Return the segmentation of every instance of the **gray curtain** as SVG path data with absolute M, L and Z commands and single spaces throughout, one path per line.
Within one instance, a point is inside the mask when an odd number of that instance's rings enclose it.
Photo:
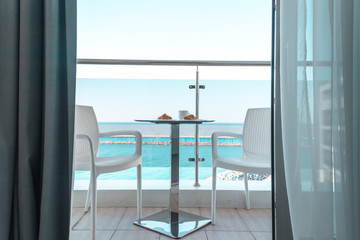
M 75 92 L 76 48 L 76 1 L 61 0 L 29 0 L 25 1 L 13 0 L 0 0 L 0 7 L 0 239 L 68 239 L 71 204 L 71 185 Z

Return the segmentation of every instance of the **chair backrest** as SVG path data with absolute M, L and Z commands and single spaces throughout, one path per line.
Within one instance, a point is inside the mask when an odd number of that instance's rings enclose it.
M 94 110 L 91 106 L 86 106 L 76 105 L 75 122 L 75 133 L 79 135 L 79 133 L 88 135 L 91 139 L 93 144 L 94 156 L 98 156 L 99 133 L 98 124 Z M 90 158 L 90 147 L 88 141 L 83 139 L 76 139 L 76 163 L 80 163 L 89 162 Z
M 252 109 L 248 109 L 245 119 L 243 130 L 243 150 L 246 157 L 251 157 L 251 159 L 257 160 L 262 162 L 271 160 L 271 110 L 270 108 L 254 108 Z

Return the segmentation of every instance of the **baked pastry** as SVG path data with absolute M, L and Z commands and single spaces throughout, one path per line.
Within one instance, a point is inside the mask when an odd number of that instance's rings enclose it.
M 185 120 L 195 120 L 198 118 L 196 117 L 192 114 L 190 114 L 184 117 Z
M 168 115 L 165 113 L 158 117 L 159 120 L 171 120 L 172 118 L 172 117 Z

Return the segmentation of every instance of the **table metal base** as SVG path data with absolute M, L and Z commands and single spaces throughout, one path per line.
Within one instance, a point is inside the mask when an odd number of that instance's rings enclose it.
M 210 223 L 211 223 L 211 219 L 200 216 L 193 214 L 181 211 L 178 212 L 180 213 L 172 212 L 168 209 L 144 218 L 134 221 L 134 224 L 159 233 L 163 234 L 172 238 L 181 238 L 197 230 L 198 229 L 203 227 Z

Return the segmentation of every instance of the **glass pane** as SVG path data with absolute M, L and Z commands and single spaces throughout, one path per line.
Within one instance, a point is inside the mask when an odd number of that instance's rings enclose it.
M 90 105 L 94 107 L 101 132 L 120 130 L 139 130 L 143 136 L 143 179 L 159 179 L 168 180 L 170 176 L 170 125 L 157 125 L 149 123 L 138 123 L 133 120 L 138 119 L 155 119 L 165 113 L 177 119 L 179 110 L 187 110 L 195 115 L 195 90 L 189 89 L 189 85 L 195 84 L 196 72 L 196 67 L 164 66 L 145 66 L 79 65 L 77 85 L 76 103 L 82 105 Z M 200 119 L 212 119 L 216 122 L 200 125 L 200 142 L 199 157 L 206 158 L 205 162 L 200 162 L 199 180 L 210 180 L 212 171 L 211 134 L 215 131 L 229 131 L 242 133 L 245 115 L 248 108 L 263 107 L 270 107 L 270 81 L 265 78 L 269 75 L 270 67 L 198 67 L 200 84 L 205 85 L 205 89 L 200 89 Z M 180 125 L 180 180 L 194 180 L 194 162 L 189 162 L 187 158 L 193 158 L 195 154 L 194 138 L 195 132 L 195 125 Z M 132 154 L 134 150 L 134 139 L 127 137 L 113 137 L 101 139 L 100 156 L 107 156 L 119 154 Z M 220 138 L 219 154 L 223 156 L 242 156 L 242 139 Z M 136 168 L 125 171 L 101 175 L 98 179 L 136 179 Z M 242 175 L 220 169 L 220 178 L 232 180 L 237 179 L 243 180 Z M 258 72 L 258 77 L 252 80 L 238 80 L 253 72 Z M 89 177 L 89 172 L 81 172 L 76 175 L 77 179 L 85 179 Z M 261 180 L 268 176 L 254 175 L 250 179 Z M 112 73 L 114 78 L 99 77 L 103 75 L 109 77 Z M 94 75 L 97 71 L 99 75 Z

